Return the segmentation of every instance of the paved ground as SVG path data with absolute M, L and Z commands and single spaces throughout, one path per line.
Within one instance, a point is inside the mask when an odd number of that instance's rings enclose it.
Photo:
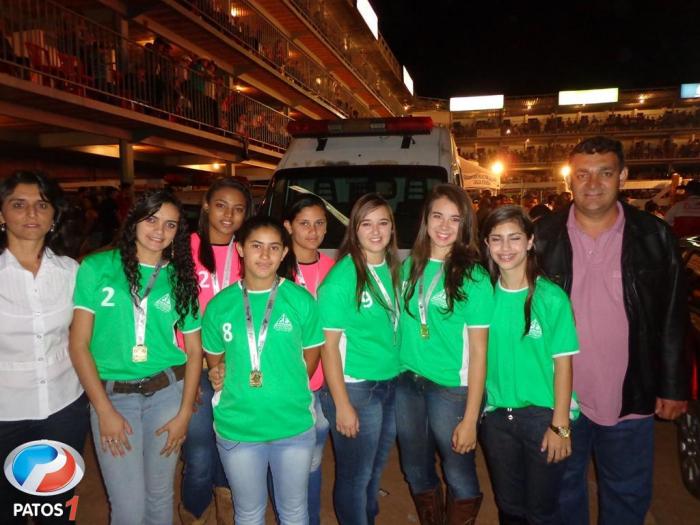
M 676 433 L 674 425 L 667 423 L 656 423 L 656 451 L 654 485 L 654 497 L 651 511 L 647 517 L 647 525 L 700 525 L 700 500 L 696 500 L 685 491 L 680 479 L 676 448 Z M 381 512 L 376 524 L 408 524 L 417 523 L 415 512 L 405 483 L 399 469 L 397 453 L 394 449 L 384 476 L 382 486 L 386 494 L 381 499 Z M 78 488 L 80 498 L 77 522 L 82 525 L 99 525 L 108 523 L 108 509 L 103 488 L 90 441 L 85 453 L 86 477 Z M 333 473 L 332 450 L 327 446 L 324 462 L 324 474 L 322 522 L 329 525 L 336 524 L 332 509 L 331 496 Z M 497 515 L 483 458 L 478 456 L 478 472 L 486 498 L 479 517 L 479 524 L 488 525 L 497 524 Z M 591 473 L 591 510 L 595 514 L 595 482 Z M 216 525 L 211 518 L 208 524 Z M 176 517 L 176 525 L 180 523 Z

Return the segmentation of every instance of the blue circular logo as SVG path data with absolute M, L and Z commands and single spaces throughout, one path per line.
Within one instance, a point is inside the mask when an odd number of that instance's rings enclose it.
M 85 468 L 83 458 L 75 449 L 61 442 L 49 440 L 39 440 L 23 444 L 14 449 L 5 460 L 4 471 L 8 480 L 15 488 L 30 495 L 43 496 L 51 496 L 67 492 L 78 484 L 83 477 Z

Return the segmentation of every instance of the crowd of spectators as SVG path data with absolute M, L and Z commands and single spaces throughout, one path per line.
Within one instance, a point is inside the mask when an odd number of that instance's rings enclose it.
M 568 191 L 544 193 L 540 192 L 527 192 L 521 195 L 501 193 L 493 195 L 491 190 L 483 190 L 477 194 L 471 196 L 474 209 L 476 213 L 478 226 L 480 230 L 484 220 L 492 210 L 502 206 L 516 204 L 521 206 L 534 222 L 542 217 L 566 208 L 572 201 L 572 194 Z M 674 205 L 691 197 L 697 199 L 700 194 L 700 174 L 694 174 L 695 178 L 671 194 L 670 204 L 661 207 L 653 198 L 658 193 L 659 189 L 646 189 L 624 190 L 619 193 L 619 199 L 628 204 L 636 206 L 662 219 L 666 219 L 666 214 Z
M 290 119 L 284 113 L 246 96 L 234 87 L 240 83 L 233 75 L 219 67 L 209 58 L 196 56 L 177 48 L 160 36 L 144 45 L 122 39 L 114 33 L 81 17 L 52 6 L 53 12 L 46 16 L 57 20 L 47 24 L 52 30 L 39 30 L 27 34 L 16 30 L 14 21 L 0 19 L 0 71 L 28 80 L 184 124 L 220 133 L 231 133 L 267 146 L 283 149 L 289 144 L 285 126 Z
M 553 115 L 546 118 L 545 122 L 536 117 L 531 117 L 522 123 L 514 123 L 509 119 L 493 119 L 480 120 L 470 125 L 466 125 L 458 121 L 453 124 L 453 132 L 458 137 L 478 137 L 478 130 L 499 130 L 501 136 L 511 136 L 541 134 L 551 134 L 606 133 L 614 131 L 625 131 L 686 128 L 700 127 L 700 109 L 694 110 L 668 110 L 662 115 L 653 117 L 640 112 L 635 115 L 630 114 L 612 113 L 604 120 L 599 119 L 595 116 L 583 115 L 578 119 Z
M 223 2 L 219 0 L 181 0 L 188 5 L 196 16 L 200 16 L 264 60 L 268 64 L 297 85 L 332 104 L 349 117 L 358 117 L 362 110 L 357 104 L 352 93 L 341 85 L 321 66 L 309 58 L 304 51 L 293 43 L 280 31 L 248 4 L 243 2 Z
M 171 44 L 161 37 L 157 37 L 153 43 L 147 43 L 144 47 L 142 61 L 136 55 L 135 62 L 144 64 L 143 74 L 138 70 L 128 83 L 137 102 L 142 97 L 151 98 L 154 94 L 158 108 L 167 108 L 169 113 L 178 117 L 215 128 L 226 130 L 248 139 L 283 148 L 288 144 L 286 125 L 289 119 L 279 112 L 243 95 L 229 86 L 236 83 L 236 79 L 219 67 L 214 60 L 175 50 Z
M 471 153 L 461 152 L 463 157 L 476 161 L 485 166 L 497 160 L 513 165 L 529 163 L 543 163 L 558 162 L 567 160 L 572 149 L 573 145 L 557 144 L 530 146 L 523 148 L 513 148 L 505 146 L 500 148 L 481 148 Z M 700 158 L 700 139 L 689 139 L 683 143 L 679 143 L 669 138 L 658 141 L 637 141 L 625 151 L 625 157 L 630 160 L 649 159 L 663 159 Z
M 61 226 L 66 244 L 67 254 L 76 259 L 84 255 L 109 245 L 113 242 L 121 224 L 124 220 L 133 200 L 130 185 L 125 184 L 119 189 L 112 187 L 90 188 L 80 188 L 76 193 L 67 193 L 67 207 L 63 215 Z

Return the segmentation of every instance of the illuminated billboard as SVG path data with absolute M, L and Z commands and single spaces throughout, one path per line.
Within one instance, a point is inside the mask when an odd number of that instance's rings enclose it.
M 586 104 L 609 103 L 617 102 L 619 95 L 619 88 L 606 88 L 604 89 L 576 90 L 574 91 L 560 91 L 559 94 L 558 105 L 579 105 Z
M 358 0 L 356 5 L 357 9 L 367 25 L 374 36 L 377 40 L 379 36 L 378 22 L 378 18 L 368 0 Z
M 700 98 L 700 83 L 689 83 L 681 85 L 681 98 Z
M 414 93 L 414 88 L 413 81 L 411 77 L 406 68 L 407 67 L 403 67 L 403 81 L 409 92 L 413 95 Z
M 461 97 L 454 97 L 450 98 L 450 111 L 473 111 L 478 110 L 501 109 L 504 107 L 504 95 L 500 94 L 500 95 L 479 96 Z

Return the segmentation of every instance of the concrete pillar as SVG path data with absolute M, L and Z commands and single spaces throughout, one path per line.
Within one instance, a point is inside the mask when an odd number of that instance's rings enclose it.
M 120 165 L 120 182 L 130 184 L 133 191 L 134 179 L 134 159 L 133 144 L 132 144 L 125 140 L 120 140 L 119 143 Z

